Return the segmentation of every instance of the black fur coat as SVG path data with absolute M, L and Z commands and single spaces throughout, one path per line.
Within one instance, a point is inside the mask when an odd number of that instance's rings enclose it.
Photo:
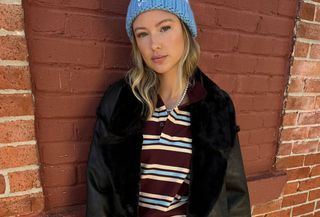
M 191 117 L 192 147 L 190 191 L 187 217 L 246 217 L 251 216 L 250 205 L 247 184 L 243 165 L 238 136 L 239 127 L 236 123 L 236 117 L 233 103 L 229 95 L 212 81 L 197 67 L 194 74 L 194 78 L 202 83 L 207 92 L 205 98 L 191 105 L 190 109 Z M 87 165 L 87 217 L 138 217 L 137 211 L 139 192 L 140 166 L 140 154 L 143 140 L 142 133 L 143 122 L 147 119 L 141 115 L 142 105 L 134 96 L 129 86 L 122 78 L 107 89 L 97 109 L 97 117 Z

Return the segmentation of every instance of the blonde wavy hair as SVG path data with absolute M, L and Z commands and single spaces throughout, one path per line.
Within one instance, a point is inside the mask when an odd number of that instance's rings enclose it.
M 155 109 L 157 100 L 157 96 L 159 85 L 159 79 L 156 72 L 155 72 L 146 65 L 138 48 L 136 41 L 135 36 L 133 36 L 131 57 L 134 65 L 131 69 L 127 71 L 125 78 L 131 87 L 132 91 L 135 96 L 143 105 L 142 114 L 149 118 L 151 117 Z M 196 40 L 192 36 L 190 31 L 181 19 L 179 17 L 179 20 L 182 26 L 183 32 L 184 41 L 186 42 L 184 48 L 184 52 L 179 62 L 178 69 L 179 70 L 178 74 L 182 74 L 185 81 L 189 81 L 194 82 L 189 79 L 192 77 L 193 73 L 197 66 L 200 55 L 200 46 Z

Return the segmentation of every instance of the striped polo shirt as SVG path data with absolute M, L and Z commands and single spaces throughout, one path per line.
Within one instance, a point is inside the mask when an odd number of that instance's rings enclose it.
M 188 106 L 205 96 L 205 91 L 203 87 L 200 83 L 196 82 L 194 86 L 190 85 L 187 91 L 188 102 L 175 108 L 170 112 L 167 111 L 162 99 L 159 94 L 156 107 L 152 117 L 146 121 L 143 132 L 143 141 L 141 155 L 141 170 L 139 200 L 139 217 L 185 217 L 187 212 L 187 207 L 189 190 L 190 174 L 190 168 L 192 149 L 191 127 L 190 129 L 191 118 Z

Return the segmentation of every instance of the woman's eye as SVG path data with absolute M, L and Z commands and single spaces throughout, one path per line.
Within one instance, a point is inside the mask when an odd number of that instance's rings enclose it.
M 140 33 L 136 36 L 139 38 L 143 37 L 143 36 L 147 34 L 143 32 L 144 33 Z
M 172 27 L 169 26 L 165 26 L 160 29 L 166 31 L 168 30 Z

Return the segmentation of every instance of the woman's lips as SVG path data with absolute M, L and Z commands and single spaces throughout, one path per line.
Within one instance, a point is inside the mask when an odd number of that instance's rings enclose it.
M 155 63 L 159 63 L 159 64 L 163 63 L 165 59 L 167 56 L 162 56 L 160 57 L 152 58 L 152 61 Z

